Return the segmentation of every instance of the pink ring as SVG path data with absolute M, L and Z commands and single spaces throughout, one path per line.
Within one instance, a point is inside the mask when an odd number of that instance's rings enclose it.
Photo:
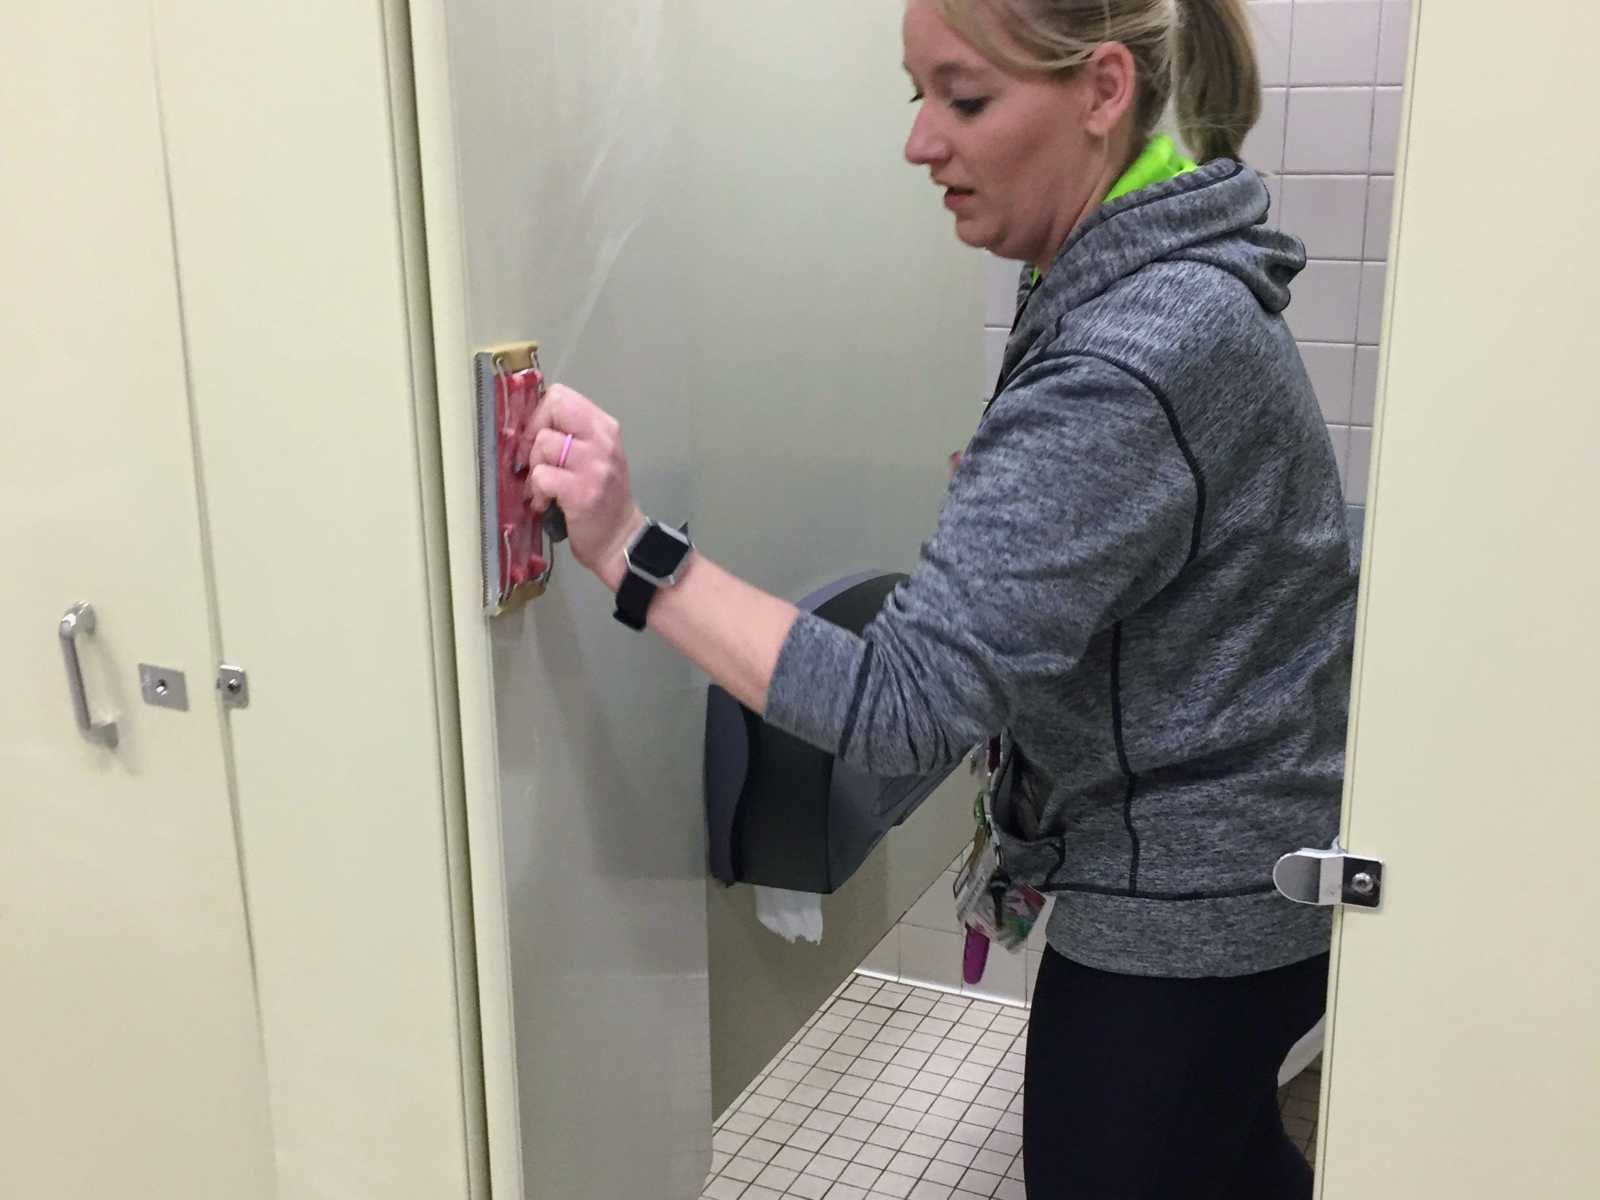
M 575 439 L 575 435 L 568 433 L 557 465 L 560 470 L 565 468 Z

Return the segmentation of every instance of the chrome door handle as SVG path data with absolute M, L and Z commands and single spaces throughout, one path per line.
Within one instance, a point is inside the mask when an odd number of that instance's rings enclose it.
M 109 747 L 115 747 L 118 741 L 117 726 L 114 720 L 95 721 L 90 713 L 76 642 L 79 632 L 92 634 L 96 627 L 95 611 L 90 603 L 78 603 L 68 610 L 59 623 L 59 635 L 66 668 L 69 689 L 79 729 L 84 735 Z

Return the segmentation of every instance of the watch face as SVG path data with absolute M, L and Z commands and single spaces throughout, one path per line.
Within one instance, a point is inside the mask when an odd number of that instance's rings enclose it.
M 634 568 L 656 577 L 664 578 L 673 574 L 681 564 L 688 551 L 688 542 L 658 526 L 651 526 L 630 553 L 630 561 Z

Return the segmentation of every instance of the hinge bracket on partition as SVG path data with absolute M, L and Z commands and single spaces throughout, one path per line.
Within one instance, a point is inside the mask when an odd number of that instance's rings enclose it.
M 216 686 L 224 707 L 241 709 L 249 706 L 249 688 L 247 673 L 240 667 L 224 664 L 218 667 Z

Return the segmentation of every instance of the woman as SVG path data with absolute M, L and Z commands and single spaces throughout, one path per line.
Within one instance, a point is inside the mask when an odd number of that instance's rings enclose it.
M 1341 785 L 1355 587 L 1331 442 L 1282 312 L 1305 255 L 1297 241 L 1264 228 L 1269 193 L 1237 156 L 1260 107 L 1256 68 L 1239 0 L 911 0 L 904 20 L 905 60 L 919 105 L 905 154 L 942 188 L 961 240 L 1033 267 L 995 398 L 956 469 L 938 528 L 913 575 L 862 638 L 816 620 L 732 577 L 635 507 L 617 423 L 577 392 L 554 387 L 527 430 L 530 504 L 563 507 L 576 556 L 619 595 L 619 617 L 652 628 L 769 721 L 878 774 L 925 772 L 1004 730 L 1010 745 L 998 831 L 1011 875 L 1057 897 L 1034 1001 L 1026 1075 L 1025 1162 L 1030 1197 L 1307 1197 L 1311 1171 L 1283 1133 L 1274 1099 L 1278 1063 L 1321 1014 L 1326 983 L 1329 918 L 1277 896 L 1270 873 L 1280 854 L 1334 837 Z M 1171 101 L 1198 168 L 1151 132 Z

